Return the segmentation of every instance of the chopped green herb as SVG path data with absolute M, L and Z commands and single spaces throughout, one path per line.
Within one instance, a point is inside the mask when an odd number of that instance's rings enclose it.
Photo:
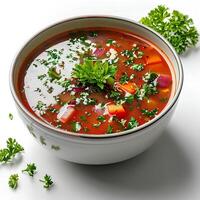
M 39 75 L 38 78 L 39 80 L 43 80 L 46 76 L 46 74 L 41 74 L 43 75 Z
M 43 183 L 43 187 L 47 189 L 51 187 L 53 184 L 53 182 L 51 176 L 50 176 L 46 174 L 41 181 L 41 178 L 40 181 L 41 182 Z
M 134 70 L 137 71 L 142 71 L 144 69 L 144 65 L 142 64 L 134 64 L 130 67 Z
M 13 114 L 11 113 L 9 113 L 9 119 L 12 120 L 13 120 Z
M 76 98 L 76 102 L 79 102 L 80 104 L 81 100 L 83 104 L 86 105 L 95 105 L 96 104 L 96 100 L 93 98 L 89 98 L 89 93 L 85 92 L 83 92 L 80 94 L 80 98 Z
M 80 116 L 80 119 L 83 121 L 87 121 L 87 120 L 86 116 L 82 115 L 84 116 Z
M 120 79 L 119 82 L 122 84 L 124 84 L 128 82 L 129 80 L 129 78 L 126 72 L 124 73 L 123 74 Z
M 90 31 L 89 34 L 90 37 L 97 37 L 98 35 L 99 34 L 95 31 Z
M 71 85 L 71 81 L 68 79 L 66 79 L 62 81 L 58 81 L 58 84 L 67 89 L 69 89 L 67 88 Z
M 119 100 L 121 95 L 121 93 L 113 90 L 111 90 L 111 92 L 109 96 L 111 98 L 115 100 Z
M 51 67 L 50 69 L 49 67 L 48 74 L 51 79 L 51 80 L 55 80 L 55 79 L 59 80 L 61 77 L 61 75 L 60 74 L 56 72 L 56 68 L 55 67 Z
M 134 55 L 135 51 L 131 50 L 125 50 L 121 52 L 121 55 L 126 57 L 129 58 L 134 58 L 135 57 L 135 53 Z
M 149 12 L 147 17 L 145 17 L 141 18 L 140 22 L 143 24 L 148 26 L 156 31 L 165 37 L 173 46 L 177 52 L 177 53 L 181 54 L 187 50 L 189 48 L 196 45 L 198 41 L 199 37 L 199 34 L 193 23 L 193 20 L 186 15 L 176 10 L 172 11 L 174 12 L 169 12 L 169 10 L 166 6 L 160 5 L 154 9 Z
M 149 83 L 153 82 L 158 76 L 158 74 L 154 72 L 147 72 L 143 77 L 144 82 Z
M 125 125 L 127 121 L 128 120 L 122 119 L 118 122 L 123 126 L 121 127 L 125 127 Z
M 113 129 L 111 125 L 108 125 L 107 132 L 107 134 L 111 134 L 113 131 Z
M 28 176 L 33 176 L 36 172 L 36 168 L 37 170 L 35 163 L 31 163 L 26 165 L 28 166 L 23 170 L 22 171 L 22 172 L 26 172 L 30 175 Z
M 116 41 L 112 39 L 108 39 L 106 43 L 107 47 L 108 46 L 115 44 L 116 44 Z
M 46 112 L 47 107 L 46 104 L 41 101 L 38 101 L 36 107 L 35 105 L 35 109 L 37 109 L 41 115 L 45 114 Z
M 144 52 L 140 51 L 138 51 L 137 56 L 137 58 L 142 58 L 144 54 Z
M 158 113 L 158 109 L 154 108 L 156 109 L 151 110 L 151 111 L 147 109 L 144 109 L 141 111 L 143 115 L 147 116 L 148 117 L 153 117 L 151 118 L 156 117 L 154 116 Z
M 130 95 L 125 97 L 125 102 L 131 104 L 132 104 L 134 99 L 134 95 Z
M 73 132 L 77 132 L 81 130 L 82 127 L 81 126 L 80 122 L 72 122 L 71 125 L 72 126 L 72 130 Z
M 128 123 L 127 129 L 131 129 L 137 127 L 139 124 L 135 118 L 133 117 L 131 117 L 130 121 Z
M 130 59 L 129 59 L 124 62 L 126 66 L 128 66 L 132 64 L 134 60 Z
M 135 74 L 131 74 L 130 76 L 130 80 L 134 79 L 135 78 Z
M 102 115 L 100 116 L 98 116 L 97 119 L 98 121 L 103 122 L 105 121 L 105 117 Z
M 17 154 L 23 151 L 24 149 L 16 140 L 12 138 L 8 138 L 7 143 L 7 148 L 1 149 L 0 150 L 0 162 L 4 163 L 8 163 L 7 162 L 12 160 L 16 155 Z
M 149 96 L 157 94 L 158 92 L 156 85 L 153 81 L 152 83 L 146 84 L 148 83 L 144 83 L 140 89 L 137 89 L 137 91 L 135 95 L 136 99 L 143 100 L 144 98 L 148 98 Z
M 9 187 L 13 189 L 16 189 L 18 186 L 19 175 L 17 174 L 13 174 L 11 175 L 10 175 L 8 183 Z

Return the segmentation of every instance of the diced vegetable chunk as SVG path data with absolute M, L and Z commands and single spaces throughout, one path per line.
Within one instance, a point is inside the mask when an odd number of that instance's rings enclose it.
M 130 94 L 134 94 L 136 91 L 136 87 L 134 83 L 129 82 L 125 84 L 116 83 L 116 85 L 117 89 L 122 90 L 122 91 L 130 93 Z
M 104 53 L 105 55 L 105 49 L 103 48 L 96 48 L 94 52 L 92 53 L 97 57 L 101 57 Z
M 154 53 L 150 54 L 147 58 L 147 64 L 153 64 L 162 62 L 162 60 L 160 56 L 156 54 L 152 54 Z
M 73 106 L 66 105 L 62 107 L 61 108 L 57 116 L 57 120 L 58 119 L 63 123 L 65 123 L 72 117 L 75 112 L 75 110 Z
M 121 118 L 125 116 L 126 114 L 126 112 L 123 106 L 121 105 L 109 104 L 108 106 L 107 104 L 108 111 L 110 115 L 114 115 Z
M 158 85 L 159 87 L 164 88 L 168 87 L 171 83 L 172 81 L 171 77 L 167 75 L 160 75 L 157 79 Z

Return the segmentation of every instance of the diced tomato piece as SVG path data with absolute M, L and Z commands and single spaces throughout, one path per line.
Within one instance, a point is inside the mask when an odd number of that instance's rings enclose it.
M 72 117 L 75 112 L 75 110 L 73 106 L 66 105 L 62 107 L 61 108 L 57 116 L 57 120 L 58 119 L 63 123 L 65 123 Z
M 147 64 L 153 64 L 162 62 L 162 60 L 160 56 L 156 54 L 150 54 L 147 58 Z
M 125 92 L 129 92 L 127 93 L 134 94 L 136 91 L 136 87 L 134 83 L 129 82 L 125 84 L 116 83 L 116 87 L 120 90 L 121 90 Z
M 107 105 L 107 108 L 110 115 L 114 115 L 121 118 L 124 117 L 125 117 L 126 113 L 126 112 L 123 106 L 121 105 L 120 105 L 111 104 Z

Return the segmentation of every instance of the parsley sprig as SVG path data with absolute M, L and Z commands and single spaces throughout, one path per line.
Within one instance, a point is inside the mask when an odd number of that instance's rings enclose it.
M 53 182 L 51 176 L 50 176 L 46 174 L 43 178 L 43 179 L 39 181 L 43 183 L 43 187 L 47 189 L 51 187 L 53 184 Z
M 36 172 L 37 168 L 35 164 L 36 163 L 34 163 L 27 164 L 27 167 L 21 171 L 23 172 L 27 172 L 29 176 L 34 176 L 34 175 Z
M 198 41 L 199 37 L 199 33 L 194 25 L 193 20 L 186 15 L 176 10 L 175 10 L 171 12 L 169 10 L 166 6 L 160 5 L 154 9 L 149 12 L 147 17 L 145 17 L 141 18 L 140 22 L 145 25 L 153 29 L 162 35 L 170 42 L 177 52 L 178 54 L 182 54 L 184 52 L 189 48 L 195 46 Z
M 12 160 L 16 155 L 17 154 L 23 151 L 25 149 L 15 140 L 17 139 L 9 138 L 8 137 L 7 143 L 7 147 L 8 148 L 0 149 L 0 162 L 5 163 L 6 163 Z
M 73 78 L 77 78 L 82 84 L 92 84 L 97 86 L 101 89 L 105 89 L 104 88 L 106 84 L 111 85 L 113 85 L 114 81 L 114 76 L 116 72 L 117 68 L 113 65 L 109 65 L 107 61 L 103 62 L 101 61 L 97 61 L 85 59 L 83 63 L 81 64 L 77 64 L 73 70 L 72 75 Z
M 11 175 L 10 175 L 8 183 L 9 187 L 13 189 L 16 189 L 18 186 L 19 175 L 17 174 L 13 174 Z

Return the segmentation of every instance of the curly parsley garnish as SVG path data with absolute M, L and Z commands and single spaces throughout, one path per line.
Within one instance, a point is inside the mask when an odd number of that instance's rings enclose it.
M 23 172 L 27 172 L 29 176 L 33 176 L 36 172 L 36 168 L 37 170 L 35 163 L 31 163 L 26 165 L 28 166 L 23 170 L 21 171 Z
M 0 162 L 4 163 L 8 163 L 7 162 L 12 160 L 16 155 L 17 154 L 23 151 L 25 149 L 18 143 L 17 143 L 16 139 L 10 138 L 8 138 L 7 143 L 7 148 L 1 149 L 0 152 Z
M 186 15 L 176 10 L 175 10 L 171 12 L 169 10 L 166 6 L 160 5 L 154 9 L 149 12 L 147 17 L 145 17 L 141 18 L 140 22 L 145 25 L 153 29 L 162 35 L 170 42 L 177 52 L 178 54 L 182 54 L 184 52 L 189 48 L 195 46 L 198 41 L 199 37 L 199 34 L 196 28 L 193 23 L 193 20 Z
M 43 183 L 43 187 L 47 189 L 51 187 L 53 184 L 53 182 L 51 176 L 50 176 L 46 174 L 43 178 L 43 179 L 39 181 Z
M 74 70 L 73 68 L 72 76 L 73 78 L 77 78 L 82 84 L 92 84 L 97 86 L 101 89 L 105 89 L 104 88 L 106 84 L 111 85 L 113 85 L 114 81 L 114 76 L 116 72 L 117 68 L 113 65 L 109 65 L 107 61 L 104 62 L 100 61 L 96 61 L 85 59 L 83 63 L 81 64 L 76 64 Z
M 19 178 L 18 174 L 14 174 L 10 175 L 9 179 L 8 184 L 10 188 L 15 189 L 18 187 L 18 182 Z

